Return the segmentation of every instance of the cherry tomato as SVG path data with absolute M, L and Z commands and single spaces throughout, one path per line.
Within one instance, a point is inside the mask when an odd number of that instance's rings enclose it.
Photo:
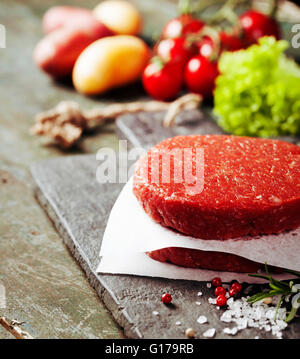
M 204 57 L 209 58 L 213 55 L 214 51 L 214 43 L 212 39 L 210 37 L 206 36 L 197 44 L 198 52 L 199 54 Z
M 221 33 L 220 31 L 221 50 L 224 51 L 236 51 L 241 49 L 245 47 L 244 46 L 242 39 L 238 36 L 234 34 L 227 33 L 224 31 L 222 31 Z
M 189 91 L 201 94 L 205 98 L 209 98 L 213 95 L 213 91 L 215 87 L 215 81 L 219 73 L 218 70 L 217 62 L 212 62 L 204 56 L 198 55 L 189 60 L 185 68 L 184 76 L 184 80 L 187 87 Z
M 187 34 L 196 33 L 200 31 L 204 26 L 204 23 L 200 20 L 196 19 L 190 15 L 188 14 L 183 14 L 178 17 L 170 20 L 171 21 L 168 21 L 163 30 L 162 35 L 163 38 L 175 38 L 187 35 Z
M 223 31 L 219 33 L 219 37 L 220 45 L 219 51 L 220 52 L 215 55 L 218 56 L 224 51 L 236 51 L 241 49 L 245 46 L 244 45 L 242 41 L 238 36 L 233 34 L 229 34 Z M 206 36 L 197 44 L 198 52 L 199 54 L 205 57 L 210 58 L 212 57 L 215 51 L 216 47 L 211 37 Z
M 277 39 L 281 38 L 280 37 L 280 29 L 279 25 L 276 20 L 266 15 L 254 10 L 251 10 L 244 13 L 239 17 L 239 21 L 243 31 L 245 43 L 248 46 L 252 44 L 257 43 L 258 38 L 265 36 L 273 36 Z
M 193 55 L 195 55 L 195 48 L 191 45 L 188 44 L 185 38 L 176 38 L 172 39 L 165 39 L 159 42 L 156 48 L 156 52 L 158 56 L 159 56 L 166 62 L 172 61 L 173 62 L 178 62 L 184 66 Z
M 170 100 L 176 97 L 181 89 L 183 83 L 183 79 L 182 68 L 179 64 L 171 62 L 164 64 L 162 60 L 158 58 L 153 58 L 151 62 L 147 66 L 144 71 L 142 80 L 145 89 L 150 96 L 159 100 Z

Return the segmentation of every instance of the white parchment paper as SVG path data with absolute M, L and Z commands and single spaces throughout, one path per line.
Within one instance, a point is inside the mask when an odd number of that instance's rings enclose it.
M 222 241 L 216 240 L 202 240 L 180 234 L 162 226 L 155 222 L 146 214 L 134 195 L 132 191 L 132 179 L 130 179 L 121 192 L 111 212 L 103 239 L 100 253 L 101 259 L 97 271 L 104 273 L 117 273 L 161 277 L 176 279 L 183 279 L 204 281 L 209 280 L 215 275 L 222 276 L 223 281 L 229 281 L 233 279 L 250 282 L 259 282 L 261 281 L 250 277 L 246 274 L 242 274 L 195 269 L 189 269 L 166 263 L 160 263 L 149 258 L 144 252 L 169 247 L 181 247 L 209 251 L 214 251 L 232 253 L 262 263 L 266 262 L 270 265 L 296 270 L 300 270 L 300 229 L 275 235 L 268 235 L 258 238 L 246 237 Z M 285 278 L 287 275 L 280 275 L 279 278 Z

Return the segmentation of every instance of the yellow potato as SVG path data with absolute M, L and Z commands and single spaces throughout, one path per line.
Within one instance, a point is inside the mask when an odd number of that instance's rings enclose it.
M 142 25 L 142 21 L 141 16 L 137 9 L 130 3 L 126 1 L 118 0 L 107 0 L 100 3 L 94 10 L 94 16 L 111 30 L 117 34 L 121 34 L 136 35 L 140 33 Z
M 144 41 L 136 37 L 128 35 L 117 35 L 115 36 L 107 37 L 96 41 L 85 49 L 80 55 L 75 64 L 73 71 L 73 82 L 76 90 L 84 94 L 92 95 L 102 93 L 113 88 L 119 87 L 137 81 L 140 77 L 149 59 L 150 52 Z

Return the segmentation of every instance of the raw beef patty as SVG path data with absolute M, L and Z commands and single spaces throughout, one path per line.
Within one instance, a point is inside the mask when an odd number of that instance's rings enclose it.
M 251 235 L 269 234 L 297 228 L 300 224 L 300 147 L 284 142 L 276 140 L 219 135 L 194 136 L 182 136 L 166 139 L 151 149 L 138 161 L 135 173 L 133 190 L 135 195 L 147 214 L 155 221 L 164 226 L 169 227 L 184 234 L 203 239 L 216 239 L 223 240 Z M 199 193 L 191 191 L 190 183 L 185 178 L 179 183 L 180 168 L 193 168 L 193 172 L 196 177 L 195 159 L 183 156 L 170 163 L 169 184 L 160 176 L 153 181 L 152 176 L 157 168 L 161 171 L 170 152 L 175 149 L 183 150 L 192 148 L 194 152 L 201 147 L 204 151 L 204 183 L 203 190 Z M 161 158 L 159 168 L 155 163 L 154 158 Z
M 206 269 L 218 271 L 224 271 L 246 273 L 253 273 L 264 267 L 264 265 L 239 256 L 228 253 L 208 251 L 204 251 L 186 248 L 173 247 L 169 247 L 146 253 L 152 259 L 162 262 L 167 262 L 175 264 L 182 267 Z M 274 268 L 269 267 L 269 271 Z

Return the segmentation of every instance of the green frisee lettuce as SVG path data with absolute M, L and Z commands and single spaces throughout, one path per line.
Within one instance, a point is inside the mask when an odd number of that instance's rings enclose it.
M 226 52 L 220 57 L 219 68 L 221 74 L 217 79 L 214 95 L 214 112 L 218 118 L 218 123 L 225 131 L 238 135 L 269 137 L 281 135 L 300 135 L 300 67 L 292 60 L 287 58 L 284 52 L 288 46 L 288 41 L 277 41 L 272 37 L 265 37 L 260 39 L 258 45 L 254 45 L 245 50 L 234 52 Z

